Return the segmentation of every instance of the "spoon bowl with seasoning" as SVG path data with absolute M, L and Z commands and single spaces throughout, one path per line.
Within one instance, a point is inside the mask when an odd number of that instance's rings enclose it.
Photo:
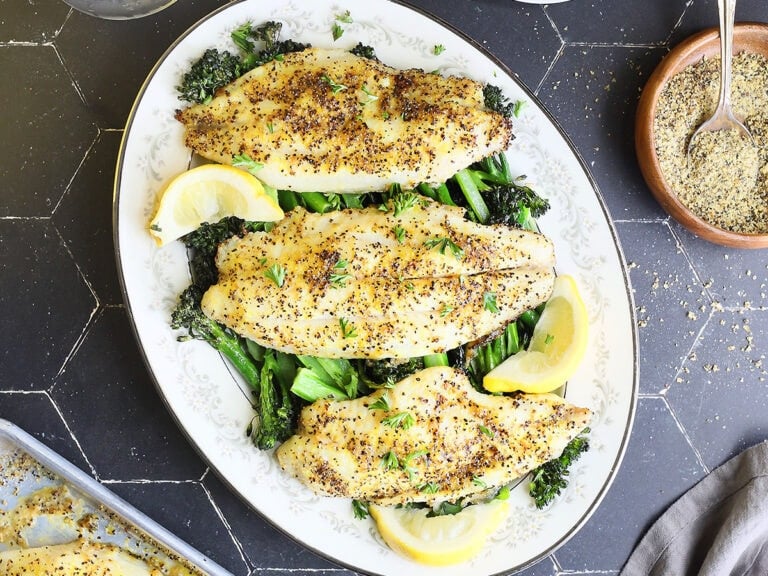
M 689 141 L 696 130 L 712 113 L 718 100 L 720 37 L 719 28 L 708 28 L 688 38 L 673 48 L 652 73 L 642 92 L 635 119 L 635 145 L 639 167 L 650 190 L 663 209 L 688 230 L 703 239 L 724 246 L 740 248 L 768 248 L 768 103 L 759 99 L 768 99 L 768 23 L 736 23 L 733 30 L 734 80 L 733 105 L 740 115 L 748 96 L 756 101 L 748 102 L 750 110 L 745 116 L 756 145 L 746 148 L 757 156 L 740 158 L 729 148 L 727 153 L 722 155 L 728 172 L 740 173 L 729 164 L 748 161 L 758 161 L 756 180 L 745 185 L 740 181 L 716 181 L 717 186 L 708 186 L 703 190 L 686 188 L 692 179 L 687 150 Z M 764 78 L 766 83 L 762 93 L 746 80 Z M 709 76 L 688 78 L 682 74 L 698 73 L 698 66 Z M 717 131 L 705 135 L 722 135 L 733 131 Z M 704 84 L 708 87 L 706 95 L 698 94 Z
M 720 60 L 720 87 L 717 106 L 713 115 L 696 130 L 689 140 L 687 151 L 689 156 L 696 140 L 704 132 L 710 132 L 724 130 L 730 130 L 754 146 L 754 141 L 751 134 L 743 124 L 733 113 L 731 103 L 731 89 L 734 21 L 735 17 L 736 0 L 718 0 L 719 18 Z

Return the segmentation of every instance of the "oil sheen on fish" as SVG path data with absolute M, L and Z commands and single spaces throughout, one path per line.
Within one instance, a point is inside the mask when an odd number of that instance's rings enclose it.
M 500 225 L 480 225 L 464 218 L 464 209 L 421 200 L 399 212 L 391 205 L 387 211 L 374 207 L 318 214 L 295 208 L 269 232 L 252 232 L 243 238 L 235 237 L 220 245 L 217 257 L 219 280 L 203 296 L 202 309 L 206 315 L 264 346 L 286 352 L 331 358 L 408 358 L 446 351 L 494 332 L 549 297 L 554 283 L 554 253 L 551 241 L 541 234 Z
M 435 503 L 480 493 L 488 487 L 501 487 L 560 454 L 568 442 L 586 427 L 591 417 L 591 410 L 575 406 L 555 394 L 521 394 L 513 396 L 495 396 L 476 391 L 462 371 L 447 367 L 433 367 L 421 371 L 401 381 L 391 389 L 381 389 L 366 397 L 345 401 L 320 400 L 302 409 L 297 432 L 277 449 L 276 455 L 283 469 L 320 494 L 353 498 L 385 505 L 413 502 Z M 403 426 L 404 413 L 408 415 L 410 425 Z M 374 405 L 383 396 L 387 400 Z
M 469 164 L 508 148 L 512 138 L 511 120 L 484 107 L 483 85 L 468 78 L 446 77 L 414 69 L 398 70 L 340 49 L 309 48 L 259 66 L 220 90 L 209 103 L 194 105 L 177 112 L 176 118 L 185 125 L 185 144 L 203 157 L 230 165 L 234 156 L 244 154 L 260 164 L 259 178 L 272 187 L 293 191 L 350 192 L 383 190 L 394 182 L 410 188 L 422 182 L 441 183 Z

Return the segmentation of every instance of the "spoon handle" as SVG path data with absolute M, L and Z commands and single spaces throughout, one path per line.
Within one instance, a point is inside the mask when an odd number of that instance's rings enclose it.
M 732 71 L 733 37 L 736 4 L 736 0 L 718 0 L 720 32 L 721 42 L 720 41 L 721 55 L 721 71 L 720 92 L 718 102 L 718 108 L 730 107 L 730 88 Z

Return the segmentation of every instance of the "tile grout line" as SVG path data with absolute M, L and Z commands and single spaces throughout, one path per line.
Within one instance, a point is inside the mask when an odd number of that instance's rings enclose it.
M 207 486 L 205 484 L 204 480 L 211 468 L 207 468 L 201 479 L 200 484 L 216 514 L 220 519 L 237 550 L 240 555 L 240 557 L 249 573 L 255 568 L 250 561 L 245 552 L 245 548 L 241 541 L 235 535 L 231 525 L 223 512 L 216 502 Z

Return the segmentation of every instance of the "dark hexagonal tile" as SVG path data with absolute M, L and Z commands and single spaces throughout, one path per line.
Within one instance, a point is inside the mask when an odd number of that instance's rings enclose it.
M 13 18 L 5 17 L 0 17 L 0 42 L 18 43 L 23 42 L 46 42 L 52 40 L 66 19 L 70 9 L 64 2 L 58 1 L 52 2 L 48 0 L 29 0 L 22 2 L 3 1 L 3 10 L 14 10 Z
M 768 397 L 765 392 L 768 385 L 768 362 L 764 356 L 768 346 L 768 311 L 725 311 L 714 313 L 699 342 L 686 362 L 681 378 L 669 391 L 668 398 L 671 406 L 695 447 L 708 467 L 715 468 L 744 449 L 764 439 L 768 433 Z
M 515 574 L 518 576 L 555 576 L 560 573 L 555 563 L 552 556 L 543 559 L 534 565 Z
M 3 328 L 0 332 L 0 389 L 17 390 L 49 388 L 80 336 L 96 306 L 95 300 L 77 269 L 57 232 L 48 219 L 0 219 L 0 313 Z
M 554 554 L 566 574 L 586 572 L 604 573 L 618 571 L 624 564 L 639 540 L 638 535 L 642 535 L 665 509 L 704 476 L 705 472 L 662 398 L 654 397 L 642 397 L 639 402 L 635 422 L 624 461 L 611 488 L 595 513 L 581 530 L 562 548 Z
M 211 559 L 237 576 L 247 576 L 249 569 L 228 528 L 217 512 L 206 492 L 199 482 L 153 482 L 147 483 L 125 482 L 109 482 L 107 487 L 183 540 Z M 194 510 L 195 522 L 189 522 L 190 510 Z
M 55 452 L 87 473 L 92 474 L 92 470 L 49 395 L 44 392 L 25 393 L 17 392 L 0 392 L 0 417 L 10 422 L 31 435 Z
M 234 536 L 240 543 L 251 565 L 259 571 L 269 569 L 271 574 L 273 568 L 286 565 L 289 561 L 294 568 L 315 570 L 334 569 L 334 565 L 304 548 L 282 532 L 274 527 L 242 500 L 229 490 L 214 473 L 210 473 L 204 478 L 204 483 L 216 505 L 221 511 L 231 529 Z
M 4 192 L 0 197 L 0 216 L 48 216 L 63 193 L 97 132 L 95 125 L 52 46 L 0 46 L 0 68 L 6 81 L 0 94 L 0 108 L 3 112 L 3 137 L 0 141 L 0 179 L 3 183 Z
M 687 0 L 674 0 L 654 4 L 652 8 L 642 2 L 633 2 L 619 7 L 609 0 L 593 0 L 589 2 L 567 2 L 546 6 L 547 13 L 555 23 L 565 42 L 593 43 L 597 44 L 614 43 L 628 44 L 639 43 L 663 43 L 669 36 L 686 8 Z
M 634 293 L 640 348 L 645 351 L 640 361 L 640 393 L 660 393 L 664 390 L 649 389 L 650 383 L 667 387 L 673 384 L 675 377 L 709 316 L 712 305 L 704 289 L 674 236 L 664 222 L 645 223 L 635 222 L 619 222 L 617 226 L 630 270 L 631 281 Z
M 200 478 L 206 467 L 175 425 L 151 381 L 138 350 L 124 308 L 108 308 L 98 318 L 56 382 L 51 393 L 100 478 L 125 480 L 144 479 L 186 480 Z
M 648 76 L 664 53 L 661 49 L 615 47 L 597 47 L 567 46 L 539 90 L 539 96 L 563 127 L 591 169 L 605 197 L 608 208 L 615 219 L 663 217 L 664 213 L 651 195 L 640 174 L 634 151 L 634 115 L 640 92 Z
M 102 128 L 123 128 L 134 100 L 143 82 L 155 63 L 176 38 L 199 19 L 216 8 L 227 3 L 223 0 L 183 0 L 155 15 L 127 21 L 99 20 L 78 12 L 72 14 L 55 41 L 65 63 L 83 92 L 90 109 L 95 113 Z
M 723 306 L 735 308 L 768 307 L 768 261 L 763 250 L 738 250 L 713 244 L 695 236 L 676 223 L 672 223 L 673 229 L 681 240 L 689 257 L 712 297 L 717 302 Z
M 102 303 L 117 304 L 122 302 L 115 261 L 111 221 L 115 165 L 122 133 L 114 131 L 101 133 L 53 215 L 53 221 L 66 241 L 78 264 Z
M 530 89 L 535 89 L 543 77 L 561 46 L 560 41 L 541 8 L 520 3 L 470 2 L 460 2 L 448 3 L 437 0 L 421 0 L 414 3 L 424 10 L 439 17 L 476 41 L 484 48 L 507 64 Z

